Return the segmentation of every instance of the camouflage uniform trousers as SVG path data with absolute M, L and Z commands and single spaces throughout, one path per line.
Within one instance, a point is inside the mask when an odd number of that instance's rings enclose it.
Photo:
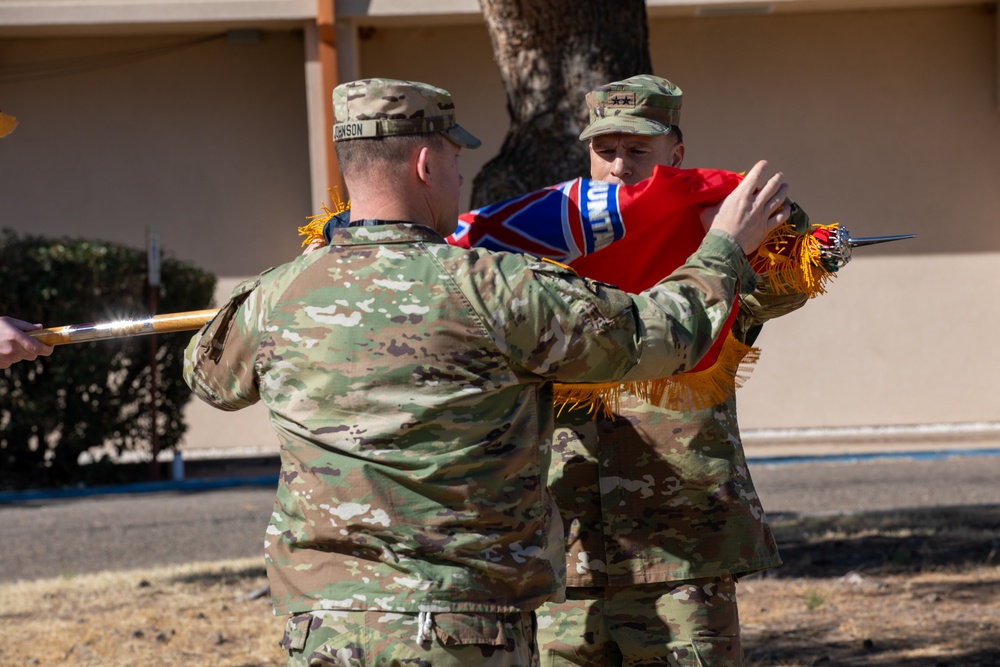
M 288 667 L 414 667 L 539 667 L 535 612 L 506 613 L 398 613 L 375 610 L 361 611 L 308 611 L 289 617 L 281 644 L 288 654 Z
M 732 576 L 619 587 L 568 588 L 566 602 L 545 604 L 538 612 L 538 639 L 543 667 L 581 666 L 592 667 L 636 667 L 656 665 L 711 667 L 740 667 L 743 663 L 735 585 Z

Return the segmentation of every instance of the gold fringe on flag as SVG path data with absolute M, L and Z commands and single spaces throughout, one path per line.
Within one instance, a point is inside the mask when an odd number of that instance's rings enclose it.
M 747 380 L 759 358 L 760 350 L 738 341 L 730 331 L 715 363 L 703 371 L 684 373 L 661 379 L 624 383 L 556 384 L 554 404 L 558 413 L 564 410 L 586 410 L 587 414 L 612 416 L 620 407 L 623 392 L 658 406 L 678 411 L 692 411 L 708 408 L 728 400 Z M 822 264 L 820 251 L 825 240 L 834 237 L 839 224 L 814 226 L 809 233 L 796 234 L 793 225 L 786 224 L 771 232 L 750 262 L 754 269 L 776 294 L 802 293 L 811 298 L 826 292 L 826 284 L 835 275 Z M 297 230 L 304 238 L 303 247 L 316 242 L 324 242 L 323 229 L 331 217 L 350 209 L 350 203 L 342 201 L 336 192 L 330 191 L 333 203 L 333 210 L 323 205 L 323 213 L 308 218 L 309 223 Z
M 0 112 L 0 138 L 7 136 L 17 127 L 17 122 L 16 117 Z
M 826 285 L 835 274 L 822 264 L 820 251 L 824 244 L 823 239 L 834 237 L 839 224 L 813 226 L 806 234 L 796 234 L 792 225 L 786 223 L 771 232 L 751 259 L 751 265 L 757 274 L 761 274 L 774 294 L 802 293 L 811 298 L 826 292 Z
M 322 203 L 322 213 L 306 217 L 310 222 L 303 226 L 298 228 L 299 235 L 305 237 L 302 243 L 302 248 L 315 243 L 325 243 L 324 230 L 326 223 L 335 216 L 350 209 L 350 202 L 341 200 L 338 192 L 328 189 L 333 206 L 332 210 Z
M 623 391 L 649 403 L 673 410 L 686 412 L 708 408 L 728 400 L 747 380 L 759 358 L 760 350 L 740 342 L 730 332 L 727 337 L 714 364 L 705 370 L 651 380 L 624 383 L 556 384 L 554 404 L 558 414 L 564 410 L 585 410 L 596 417 L 599 411 L 609 418 L 619 410 Z

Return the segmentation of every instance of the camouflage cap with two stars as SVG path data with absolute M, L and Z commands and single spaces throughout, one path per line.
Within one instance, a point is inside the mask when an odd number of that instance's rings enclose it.
M 451 95 L 446 90 L 418 82 L 381 78 L 354 81 L 336 86 L 332 95 L 335 123 L 333 127 L 334 142 L 358 139 L 406 135 L 440 133 L 456 145 L 467 148 L 478 148 L 482 142 L 455 122 L 455 106 Z
M 597 87 L 585 96 L 589 112 L 589 124 L 580 135 L 580 141 L 604 134 L 617 133 L 647 135 L 659 135 L 668 133 L 672 127 L 679 123 L 682 100 L 682 92 L 680 88 L 666 79 L 650 75 L 639 75 Z

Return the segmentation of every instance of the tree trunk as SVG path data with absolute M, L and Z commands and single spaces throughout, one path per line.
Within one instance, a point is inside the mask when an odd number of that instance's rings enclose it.
M 595 86 L 642 73 L 651 73 L 645 0 L 480 0 L 506 95 L 511 125 L 498 155 L 487 163 L 473 181 L 472 206 L 479 207 L 589 173 L 587 145 L 577 139 L 588 119 L 584 97 Z

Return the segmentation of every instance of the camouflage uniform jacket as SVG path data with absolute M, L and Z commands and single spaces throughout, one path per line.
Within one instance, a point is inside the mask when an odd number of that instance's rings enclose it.
M 680 273 L 636 297 L 578 276 L 561 266 L 520 255 L 454 248 L 429 228 L 404 222 L 336 229 L 331 245 L 263 274 L 255 283 L 238 288 L 227 306 L 192 340 L 185 358 L 185 379 L 199 396 L 220 409 L 236 410 L 262 399 L 280 440 L 282 462 L 274 510 L 266 535 L 266 560 L 276 614 L 326 609 L 481 612 L 528 610 L 561 595 L 565 575 L 561 523 L 546 486 L 553 426 L 552 381 L 597 381 L 662 374 L 695 364 L 719 332 L 740 284 L 752 288 L 757 281 L 738 246 L 725 234 L 712 234 Z
M 618 586 L 744 574 L 779 565 L 781 560 L 749 472 L 737 422 L 735 397 L 711 408 L 686 413 L 667 410 L 630 397 L 623 401 L 614 419 L 595 419 L 577 412 L 561 413 L 554 436 L 550 486 L 562 515 L 567 543 L 567 586 L 574 587 Z M 750 327 L 803 306 L 807 298 L 801 294 L 771 295 L 762 289 L 743 299 L 732 334 L 745 342 Z

